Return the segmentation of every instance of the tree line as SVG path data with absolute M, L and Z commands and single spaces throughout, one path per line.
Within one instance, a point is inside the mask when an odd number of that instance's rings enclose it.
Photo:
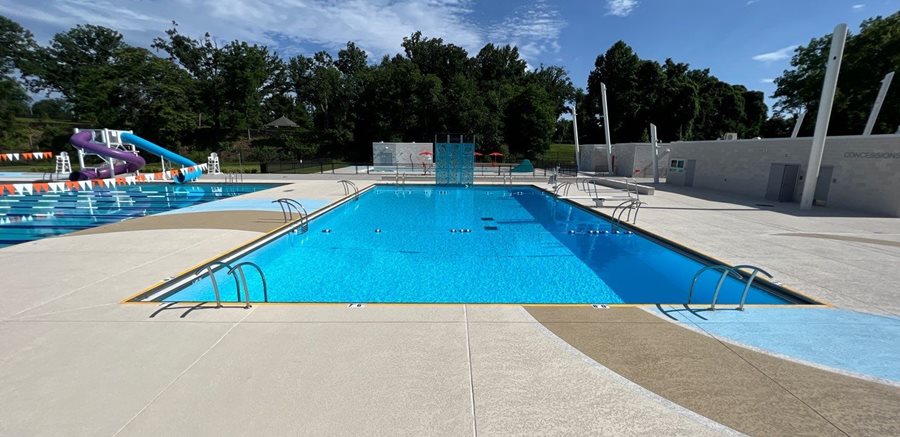
M 730 131 L 744 137 L 788 135 L 793 118 L 801 108 L 814 107 L 820 90 L 828 38 L 815 39 L 796 51 L 789 70 L 776 80 L 778 104 L 771 119 L 762 93 L 719 80 L 709 72 L 669 59 L 661 63 L 642 59 L 622 40 L 597 57 L 585 91 L 574 87 L 566 71 L 557 65 L 529 68 L 516 47 L 487 44 L 473 56 L 459 46 L 416 32 L 402 40 L 402 53 L 373 60 L 352 41 L 335 54 L 326 51 L 286 58 L 265 46 L 241 41 L 221 42 L 208 34 L 198 37 L 182 34 L 175 24 L 147 48 L 131 46 L 115 29 L 85 24 L 57 34 L 45 45 L 38 44 L 31 33 L 13 21 L 0 15 L 0 148 L 19 150 L 30 143 L 34 147 L 62 148 L 72 126 L 106 126 L 133 130 L 160 143 L 196 153 L 250 146 L 258 159 L 326 157 L 369 162 L 372 141 L 431 141 L 437 133 L 452 132 L 475 137 L 480 151 L 500 151 L 522 157 L 540 157 L 552 142 L 572 142 L 571 117 L 564 117 L 568 105 L 576 104 L 581 143 L 604 142 L 600 82 L 607 84 L 613 142 L 646 141 L 648 123 L 656 123 L 663 141 L 715 139 Z M 864 21 L 860 33 L 849 38 L 836 111 L 831 131 L 841 133 L 861 127 L 881 77 L 870 71 L 898 67 L 898 16 Z M 900 102 L 891 93 L 876 132 L 888 131 L 900 111 Z M 268 122 L 284 115 L 298 124 L 297 128 L 274 130 L 261 129 Z M 32 103 L 28 91 L 50 97 Z

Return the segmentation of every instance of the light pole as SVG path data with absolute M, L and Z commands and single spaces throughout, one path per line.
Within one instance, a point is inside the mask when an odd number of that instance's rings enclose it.
M 654 180 L 654 184 L 659 184 L 659 163 L 658 146 L 657 129 L 656 125 L 651 123 L 650 126 L 650 131 L 652 146 L 653 160 Z
M 608 172 L 610 176 L 612 176 L 613 168 L 612 169 L 613 164 L 612 151 L 610 137 L 610 132 L 607 101 L 606 90 L 605 84 L 601 82 L 601 95 L 603 115 L 603 123 L 605 136 L 605 140 L 607 147 L 607 154 Z
M 842 23 L 835 27 L 831 43 L 823 86 L 818 108 L 817 119 L 801 196 L 801 209 L 812 209 L 816 185 L 824 150 L 828 126 L 830 119 L 842 58 L 844 46 L 847 34 L 847 25 Z
M 573 131 L 575 147 L 576 173 L 576 177 L 579 170 L 580 172 L 580 149 L 578 132 L 577 121 L 577 114 L 576 110 L 577 102 L 573 102 L 571 110 L 572 115 L 573 119 Z

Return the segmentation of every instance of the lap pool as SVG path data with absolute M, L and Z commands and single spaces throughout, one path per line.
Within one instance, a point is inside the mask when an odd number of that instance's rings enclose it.
M 102 188 L 96 185 L 93 190 L 49 192 L 0 196 L 0 248 L 122 221 L 132 218 L 156 214 L 271 188 L 279 184 L 215 184 L 199 183 L 180 185 L 165 183 L 148 183 Z
M 622 227 L 617 233 L 607 219 L 532 186 L 502 186 L 449 187 L 433 186 L 377 186 L 310 220 L 307 232 L 296 226 L 244 250 L 222 257 L 232 266 L 245 260 L 258 264 L 265 273 L 267 292 L 263 293 L 262 281 L 252 268 L 245 271 L 252 302 L 391 303 L 426 303 L 607 304 L 686 303 L 693 275 L 708 264 L 702 257 Z M 214 302 L 213 284 L 208 277 L 187 273 L 167 284 L 135 297 L 132 301 Z M 757 283 L 749 291 L 747 304 L 786 304 L 810 302 L 785 291 Z M 709 270 L 697 283 L 692 303 L 710 303 L 719 274 Z M 222 301 L 239 301 L 237 284 L 222 267 L 215 274 Z M 728 278 L 717 301 L 722 304 L 737 304 L 744 287 L 743 281 Z

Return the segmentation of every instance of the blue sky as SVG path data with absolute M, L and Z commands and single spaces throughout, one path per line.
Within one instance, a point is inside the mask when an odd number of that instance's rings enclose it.
M 900 9 L 900 0 L 563 0 L 554 2 L 541 0 L 173 0 L 0 0 L 0 12 L 31 29 L 42 44 L 55 33 L 82 22 L 108 26 L 123 32 L 130 43 L 145 46 L 177 20 L 183 33 L 199 36 L 208 31 L 220 40 L 240 39 L 265 44 L 286 55 L 324 50 L 335 51 L 349 40 L 355 41 L 375 59 L 400 51 L 401 39 L 416 30 L 462 46 L 473 54 L 487 42 L 517 44 L 530 65 L 553 64 L 567 68 L 576 86 L 584 87 L 595 58 L 620 38 L 632 46 L 641 57 L 663 61 L 667 56 L 698 68 L 708 68 L 720 79 L 766 92 L 767 98 L 775 89 L 769 81 L 787 68 L 792 48 L 831 31 L 836 24 L 846 21 L 854 31 L 863 19 L 878 15 L 888 15 Z

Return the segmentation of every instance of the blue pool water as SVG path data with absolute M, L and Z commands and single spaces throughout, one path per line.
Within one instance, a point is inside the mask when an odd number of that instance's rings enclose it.
M 145 216 L 266 189 L 276 185 L 270 184 L 200 184 L 178 185 L 158 183 L 136 185 L 72 192 L 44 193 L 29 195 L 12 195 L 0 196 L 0 248 L 52 236 L 64 234 L 136 217 Z
M 290 302 L 505 303 L 675 303 L 686 302 L 692 275 L 703 266 L 700 262 L 638 234 L 590 234 L 590 230 L 609 231 L 609 221 L 537 189 L 526 187 L 451 187 L 431 186 L 409 187 L 379 186 L 311 221 L 307 233 L 285 234 L 240 259 L 258 263 L 265 270 L 269 291 L 265 299 L 258 276 L 248 269 L 252 301 Z M 211 283 L 206 277 L 162 298 L 166 301 L 214 301 Z M 699 281 L 693 302 L 709 302 L 718 275 L 711 271 Z M 782 304 L 788 302 L 756 287 L 749 293 L 749 304 Z M 222 271 L 216 273 L 223 300 L 237 301 L 234 282 Z M 729 279 L 718 301 L 737 304 L 743 284 Z M 451 232 L 451 229 L 471 229 L 471 232 Z

